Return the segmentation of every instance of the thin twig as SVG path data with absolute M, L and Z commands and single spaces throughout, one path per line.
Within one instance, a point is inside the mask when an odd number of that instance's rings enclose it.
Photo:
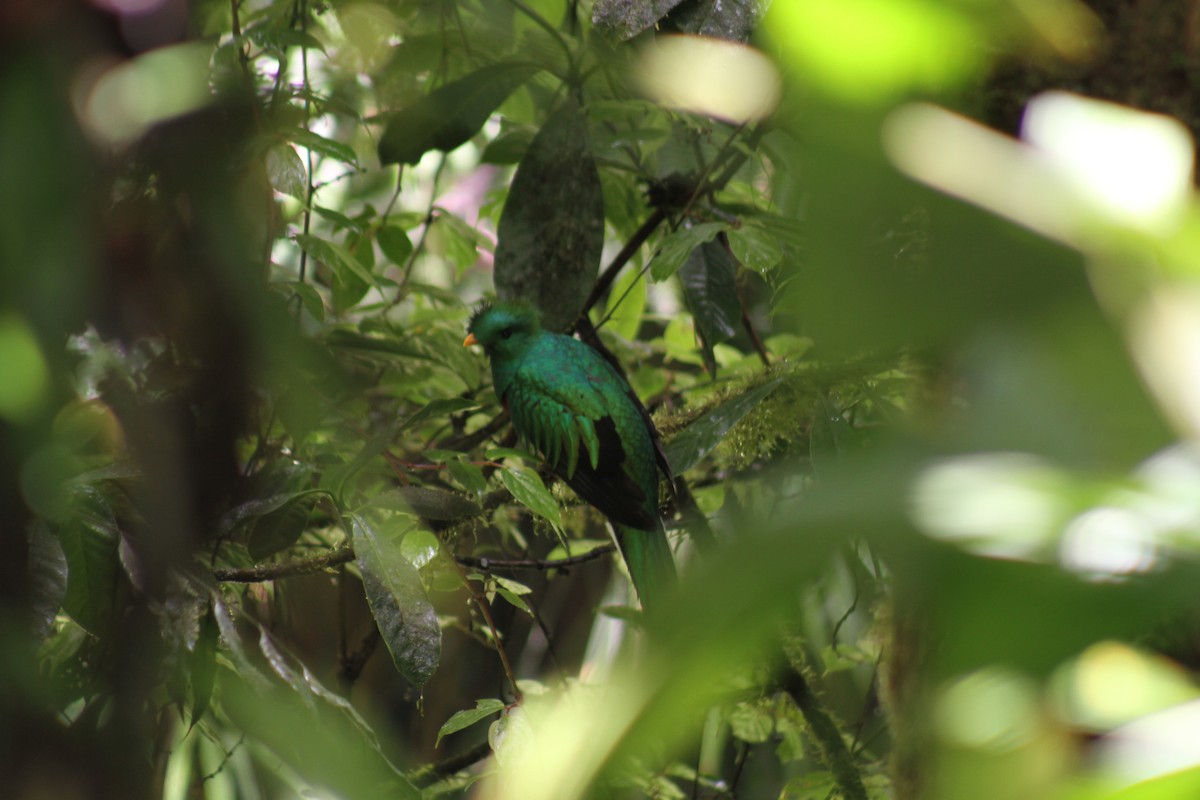
M 559 559 L 497 559 L 455 555 L 455 560 L 460 564 L 485 570 L 536 570 L 543 571 L 568 567 L 598 559 L 617 550 L 614 544 L 609 543 L 601 545 L 583 554 Z
M 656 208 L 613 259 L 600 276 L 581 310 L 581 316 L 585 316 L 608 289 L 619 272 L 658 227 L 667 217 L 666 212 L 660 208 Z
M 454 563 L 463 584 L 480 610 L 491 633 L 494 646 L 501 661 L 502 666 L 509 682 L 516 702 L 520 703 L 523 699 L 523 694 L 518 686 L 514 671 L 512 667 L 502 640 L 491 613 L 490 605 L 482 593 L 468 577 L 461 564 L 455 559 Z

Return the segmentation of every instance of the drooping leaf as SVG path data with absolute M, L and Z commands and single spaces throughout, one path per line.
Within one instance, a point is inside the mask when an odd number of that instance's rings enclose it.
M 190 660 L 190 681 L 192 698 L 191 727 L 207 713 L 211 700 L 216 676 L 216 656 L 219 638 L 219 627 L 214 611 L 210 608 L 200 621 L 199 631 Z
M 28 559 L 30 602 L 34 640 L 39 642 L 51 633 L 55 617 L 66 596 L 68 581 L 68 563 L 61 544 L 44 522 L 39 520 L 30 527 L 28 535 Z
M 418 571 L 401 553 L 399 543 L 393 541 L 355 514 L 350 517 L 351 533 L 368 603 L 397 669 L 417 688 L 423 687 L 437 668 L 441 651 L 441 633 L 436 614 L 425 593 Z
M 347 278 L 351 276 L 368 285 L 374 285 L 374 278 L 356 257 L 342 246 L 314 235 L 301 233 L 294 236 L 295 241 L 311 256 L 325 264 L 335 274 Z
M 710 374 L 716 375 L 716 364 L 712 346 L 735 336 L 741 312 L 735 265 L 721 237 L 703 243 L 692 251 L 678 272 L 686 304 L 693 315 L 700 338 L 706 368 Z
M 662 281 L 674 274 L 685 262 L 692 250 L 701 244 L 709 241 L 727 226 L 723 223 L 712 222 L 693 225 L 687 228 L 681 228 L 667 235 L 660 243 L 651 263 L 650 274 L 653 280 Z
M 338 328 L 328 332 L 325 337 L 325 341 L 329 346 L 337 349 L 415 359 L 430 360 L 430 356 L 395 336 L 369 335 L 342 328 Z
M 596 0 L 593 6 L 593 23 L 596 28 L 620 41 L 624 41 L 652 27 L 676 6 L 680 4 L 680 0 Z
M 476 708 L 459 711 L 450 717 L 439 730 L 435 743 L 435 747 L 439 745 L 442 737 L 455 733 L 473 725 L 485 719 L 502 710 L 505 706 L 504 702 L 498 699 L 489 698 L 476 700 Z
M 585 115 L 575 102 L 567 101 L 547 120 L 520 162 L 498 225 L 494 280 L 498 297 L 523 299 L 533 303 L 541 311 L 543 324 L 550 330 L 564 331 L 578 316 L 597 276 L 604 237 L 604 202 L 599 174 L 590 150 Z
M 307 173 L 303 162 L 292 146 L 285 143 L 271 148 L 266 154 L 266 165 L 271 185 L 275 190 L 301 200 L 305 198 L 307 191 Z
M 508 63 L 488 66 L 441 87 L 396 114 L 388 123 L 380 140 L 379 153 L 382 164 L 416 164 L 428 150 L 450 151 L 463 144 L 479 130 L 499 105 L 517 88 L 540 69 L 535 66 L 523 63 Z
M 353 149 L 348 145 L 320 135 L 305 129 L 297 128 L 286 133 L 287 138 L 294 143 L 320 154 L 352 165 L 357 163 L 357 157 Z
M 293 545 L 304 531 L 315 504 L 324 492 L 320 490 L 309 490 L 288 497 L 282 502 L 252 519 L 248 527 L 247 547 L 250 555 L 256 561 L 264 559 Z
M 405 420 L 402 425 L 402 429 L 408 429 L 429 419 L 436 419 L 469 409 L 477 407 L 478 403 L 474 401 L 458 397 L 435 398 Z
M 730 429 L 756 405 L 767 397 L 783 382 L 783 378 L 777 378 L 725 401 L 693 422 L 677 434 L 664 448 L 673 472 L 681 474 L 696 464 L 716 446 Z
M 95 636 L 105 635 L 112 619 L 119 564 L 118 560 L 119 536 L 115 518 L 101 491 L 93 485 L 80 486 L 73 496 L 73 514 L 56 531 L 67 561 L 68 573 L 67 588 L 62 609 L 82 627 Z
M 551 522 L 557 529 L 561 529 L 562 524 L 560 507 L 535 471 L 524 467 L 508 466 L 501 473 L 503 483 L 518 501 L 535 513 Z

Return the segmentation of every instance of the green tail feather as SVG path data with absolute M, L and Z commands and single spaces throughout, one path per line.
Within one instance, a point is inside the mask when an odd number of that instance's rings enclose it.
M 664 595 L 671 591 L 676 584 L 677 576 L 673 556 L 664 530 L 660 525 L 657 530 L 649 531 L 614 524 L 617 541 L 643 608 L 648 611 L 659 606 Z

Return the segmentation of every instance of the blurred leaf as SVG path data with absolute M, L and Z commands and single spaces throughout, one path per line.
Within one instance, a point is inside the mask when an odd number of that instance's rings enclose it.
M 339 245 L 314 235 L 298 233 L 293 238 L 309 255 L 326 265 L 330 270 L 346 279 L 351 277 L 368 285 L 374 285 L 375 279 L 354 255 Z
M 451 151 L 464 143 L 480 129 L 492 113 L 512 92 L 536 73 L 539 68 L 528 64 L 509 63 L 488 66 L 439 88 L 394 115 L 389 121 L 380 139 L 379 153 L 382 164 L 417 164 L 426 151 L 433 150 Z
M 740 702 L 734 705 L 728 715 L 728 721 L 734 736 L 743 741 L 750 743 L 761 743 L 767 741 L 775 729 L 775 723 L 773 709 L 770 705 L 758 700 Z
M 642 316 L 645 310 L 647 297 L 647 287 L 644 272 L 630 268 L 624 270 L 614 283 L 608 299 L 605 314 L 608 319 L 607 328 L 616 335 L 631 341 L 635 340 L 642 321 Z
M 524 157 L 537 133 L 536 129 L 529 127 L 520 127 L 504 131 L 488 143 L 480 157 L 480 162 L 501 165 L 516 164 Z
M 489 717 L 505 708 L 505 703 L 497 699 L 478 699 L 475 708 L 456 712 L 439 730 L 435 743 L 435 747 L 440 745 L 440 741 L 443 737 L 462 730 L 475 724 Z
M 269 178 L 273 187 L 280 192 L 303 201 L 307 195 L 307 172 L 303 162 L 292 146 L 286 143 L 267 150 L 266 163 Z
M 324 303 L 319 292 L 310 284 L 297 281 L 272 282 L 272 288 L 280 290 L 286 294 L 290 292 L 291 297 L 298 298 L 303 306 L 313 318 L 320 322 L 325 320 L 325 310 Z
M 316 153 L 353 165 L 357 163 L 357 157 L 353 148 L 345 144 L 320 135 L 308 130 L 297 128 L 284 133 L 289 140 Z
M 55 618 L 65 599 L 68 585 L 68 563 L 61 542 L 50 530 L 44 521 L 34 521 L 28 531 L 29 602 L 32 619 L 34 641 L 41 642 L 51 633 Z
M 779 266 L 783 256 L 779 238 L 771 232 L 745 219 L 742 226 L 728 231 L 730 248 L 740 264 L 762 275 L 766 275 Z
M 327 692 L 315 694 L 325 702 L 303 702 L 300 697 L 275 683 L 264 686 L 246 681 L 240 671 L 225 666 L 219 673 L 221 708 L 230 720 L 251 739 L 258 742 L 313 785 L 327 788 L 347 798 L 385 797 L 418 800 L 420 793 L 385 757 L 370 730 L 347 703 L 336 703 L 336 696 Z
M 376 237 L 382 251 L 393 264 L 404 267 L 413 251 L 413 245 L 405 231 L 397 226 L 385 225 L 379 229 Z
M 497 295 L 502 298 L 519 298 L 529 301 L 542 312 L 542 324 L 550 330 L 563 331 L 576 320 L 596 279 L 604 240 L 604 206 L 599 174 L 589 147 L 585 114 L 572 100 L 563 104 L 545 123 L 518 167 L 498 226 L 494 279 Z
M 101 490 L 92 485 L 78 487 L 72 499 L 72 512 L 68 520 L 57 527 L 56 532 L 67 562 L 68 572 L 67 588 L 62 609 L 82 627 L 94 636 L 107 635 L 113 613 L 118 571 L 119 532 L 111 508 Z
M 681 474 L 696 464 L 716 446 L 730 429 L 735 424 L 780 385 L 784 379 L 776 378 L 725 401 L 689 425 L 672 438 L 665 446 L 666 455 L 674 473 Z
M 190 682 L 192 697 L 191 717 L 189 727 L 194 727 L 207 711 L 212 697 L 216 673 L 216 658 L 219 639 L 219 627 L 213 609 L 209 608 L 200 621 L 199 632 L 190 658 Z
M 465 489 L 480 497 L 487 488 L 487 480 L 484 476 L 480 467 L 461 458 L 456 458 L 445 462 L 451 477 Z
M 692 251 L 701 244 L 709 241 L 727 226 L 723 223 L 701 223 L 673 231 L 663 238 L 651 261 L 650 274 L 653 280 L 661 282 L 675 273 L 685 262 Z
M 546 488 L 536 471 L 526 468 L 507 465 L 501 473 L 503 483 L 520 503 L 549 521 L 558 529 L 562 528 L 561 510 L 557 502 Z
M 273 506 L 253 518 L 248 525 L 247 548 L 252 559 L 260 561 L 295 544 L 306 528 L 310 516 L 316 503 L 325 492 L 321 490 L 308 490 L 288 497 L 280 503 L 276 497 L 272 499 Z
M 341 328 L 329 330 L 324 339 L 333 348 L 407 358 L 420 359 L 430 359 L 428 355 L 404 341 L 394 336 L 368 335 Z
M 710 374 L 716 375 L 716 368 L 713 346 L 734 336 L 741 316 L 741 306 L 736 280 L 735 265 L 722 239 L 718 237 L 693 249 L 678 272 L 685 301 L 694 318 L 700 336 L 706 367 Z
M 355 551 L 369 605 L 398 670 L 419 690 L 437 669 L 441 651 L 441 635 L 436 613 L 425 594 L 417 569 L 401 554 L 399 545 L 383 535 L 359 516 L 352 515 L 349 519 Z
M 450 398 L 434 398 L 403 422 L 402 429 L 409 429 L 429 419 L 438 419 L 456 413 L 476 408 L 480 405 L 475 401 L 463 398 L 454 397 Z

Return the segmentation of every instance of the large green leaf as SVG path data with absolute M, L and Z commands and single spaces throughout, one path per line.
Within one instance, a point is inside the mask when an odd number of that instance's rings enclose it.
M 31 526 L 28 536 L 28 565 L 30 589 L 30 605 L 34 626 L 34 638 L 39 641 L 45 638 L 51 632 L 55 618 L 66 596 L 68 581 L 68 563 L 61 544 L 43 521 L 37 521 Z
M 652 27 L 676 6 L 680 4 L 680 0 L 596 0 L 593 6 L 593 23 L 597 29 L 621 41 L 626 40 Z
M 604 241 L 604 200 L 598 170 L 590 152 L 585 115 L 574 101 L 568 101 L 548 119 L 520 162 L 499 223 L 494 276 L 496 291 L 501 298 L 523 298 L 540 308 L 544 325 L 549 329 L 563 331 L 576 320 L 595 281 Z
M 74 493 L 71 517 L 56 530 L 67 562 L 68 570 L 67 589 L 62 609 L 91 634 L 101 636 L 107 633 L 112 616 L 118 572 L 119 535 L 112 511 L 101 490 L 91 485 L 83 485 Z
M 729 399 L 709 411 L 686 427 L 667 443 L 664 449 L 672 469 L 676 474 L 680 474 L 692 467 L 713 449 L 736 423 L 779 386 L 785 379 L 777 378 Z
M 712 346 L 734 337 L 741 314 L 741 307 L 736 280 L 736 266 L 724 242 L 720 238 L 704 243 L 692 250 L 678 274 L 683 290 L 685 302 L 692 313 L 700 336 L 705 365 L 710 374 L 716 374 L 716 364 Z
M 382 164 L 416 164 L 428 150 L 450 151 L 463 144 L 480 129 L 497 107 L 517 88 L 538 71 L 538 67 L 522 62 L 488 66 L 441 87 L 399 112 L 390 119 L 380 140 L 379 153 Z
M 380 631 L 398 670 L 417 688 L 422 687 L 437 669 L 441 652 L 441 634 L 437 616 L 425 593 L 418 570 L 401 554 L 400 545 L 355 514 L 349 517 L 352 539 L 368 602 Z

